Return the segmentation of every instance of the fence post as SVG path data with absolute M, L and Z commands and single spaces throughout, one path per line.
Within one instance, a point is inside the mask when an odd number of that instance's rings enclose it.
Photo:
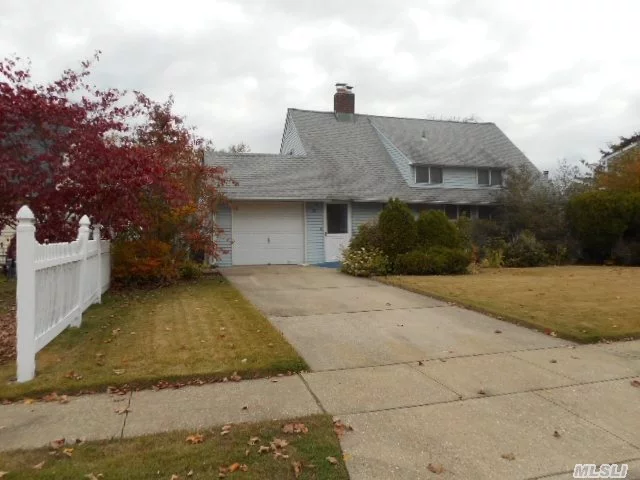
M 17 214 L 16 243 L 17 283 L 16 299 L 17 303 L 17 381 L 21 383 L 33 379 L 35 375 L 35 367 L 36 345 L 35 341 L 36 325 L 36 289 L 35 266 L 35 218 L 33 212 L 25 205 L 19 209 Z
M 86 266 L 87 262 L 87 258 L 88 240 L 90 232 L 90 221 L 86 214 L 80 220 L 77 240 L 80 242 L 80 249 L 81 253 L 79 282 L 78 285 L 78 315 L 70 325 L 74 327 L 80 327 L 82 320 L 82 315 L 84 308 L 85 298 L 84 298 L 87 270 Z
M 102 255 L 101 234 L 101 230 L 102 226 L 99 224 L 94 224 L 93 234 L 94 240 L 98 241 L 97 242 L 97 292 L 96 303 L 101 303 L 102 287 Z

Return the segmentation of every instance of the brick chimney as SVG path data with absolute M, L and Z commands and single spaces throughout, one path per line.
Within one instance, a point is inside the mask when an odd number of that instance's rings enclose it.
M 353 115 L 355 110 L 355 96 L 352 91 L 353 87 L 345 83 L 335 83 L 336 91 L 334 95 L 334 111 L 337 116 L 341 114 L 349 114 Z

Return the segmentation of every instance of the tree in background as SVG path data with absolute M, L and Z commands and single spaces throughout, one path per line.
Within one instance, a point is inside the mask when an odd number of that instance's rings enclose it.
M 227 152 L 233 154 L 250 153 L 251 149 L 249 145 L 243 142 L 239 142 L 241 143 L 231 145 L 227 148 Z

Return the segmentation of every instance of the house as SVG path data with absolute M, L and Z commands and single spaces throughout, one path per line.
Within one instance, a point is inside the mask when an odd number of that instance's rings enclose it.
M 464 215 L 482 218 L 489 218 L 508 168 L 523 165 L 536 168 L 495 124 L 388 117 L 355 113 L 355 94 L 347 84 L 336 84 L 333 112 L 288 109 L 279 154 L 231 154 L 208 152 L 205 158 L 206 164 L 223 166 L 239 184 L 225 190 L 233 205 L 219 210 L 216 221 L 225 232 L 218 240 L 220 246 L 227 251 L 217 263 L 221 266 L 259 264 L 315 264 L 338 261 L 342 249 L 362 224 L 376 218 L 390 197 L 398 198 L 408 203 L 415 212 L 427 209 L 443 210 L 452 220 Z
M 0 230 L 0 267 L 6 264 L 7 251 L 10 243 L 15 234 L 15 228 L 7 226 Z

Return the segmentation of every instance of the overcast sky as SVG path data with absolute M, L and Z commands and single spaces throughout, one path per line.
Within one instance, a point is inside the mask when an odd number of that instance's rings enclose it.
M 411 117 L 466 117 L 473 114 L 481 120 L 495 122 L 540 169 L 553 169 L 560 157 L 598 159 L 598 149 L 617 137 L 640 130 L 640 59 L 637 36 L 640 3 L 635 0 L 415 0 L 250 0 L 244 1 L 38 0 L 0 0 L 0 56 L 16 53 L 31 58 L 36 80 L 49 80 L 100 48 L 104 54 L 94 73 L 98 85 L 141 90 L 159 101 L 174 93 L 178 110 L 220 149 L 244 140 L 256 152 L 278 152 L 287 107 L 331 111 L 334 83 L 342 81 L 355 85 L 356 112 Z

